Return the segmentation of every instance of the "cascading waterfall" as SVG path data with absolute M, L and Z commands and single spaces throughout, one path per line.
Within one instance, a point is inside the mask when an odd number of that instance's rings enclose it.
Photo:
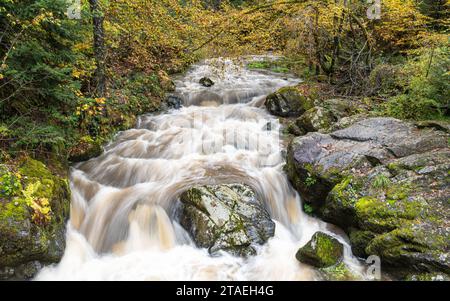
M 314 269 L 297 261 L 294 256 L 299 247 L 305 244 L 316 231 L 328 232 L 345 245 L 345 262 L 356 273 L 362 272 L 362 266 L 352 255 L 346 239 L 336 228 L 302 213 L 300 198 L 282 171 L 284 142 L 280 140 L 280 126 L 275 118 L 269 115 L 262 105 L 266 95 L 282 87 L 299 83 L 297 79 L 274 74 L 247 70 L 241 64 L 229 59 L 213 59 L 193 66 L 189 72 L 177 81 L 177 94 L 184 102 L 183 108 L 158 115 L 141 116 L 136 128 L 121 133 L 106 147 L 103 155 L 74 166 L 71 175 L 72 204 L 70 220 L 68 224 L 66 249 L 63 259 L 58 265 L 43 269 L 35 279 L 40 280 L 321 280 Z M 275 236 L 258 249 L 258 255 L 246 259 L 234 257 L 225 253 L 220 256 L 210 256 L 206 250 L 197 248 L 175 217 L 180 194 L 195 184 L 244 183 L 250 185 L 264 203 L 276 225 Z M 212 87 L 206 88 L 198 84 L 200 77 L 211 77 L 217 83 Z

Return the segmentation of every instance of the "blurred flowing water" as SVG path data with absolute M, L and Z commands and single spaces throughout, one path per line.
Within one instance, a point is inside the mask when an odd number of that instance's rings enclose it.
M 336 229 L 303 213 L 299 195 L 291 186 L 283 171 L 285 143 L 280 139 L 280 126 L 277 120 L 266 112 L 263 103 L 266 95 L 282 87 L 297 84 L 300 80 L 290 76 L 246 69 L 244 63 L 261 57 L 246 57 L 239 60 L 223 59 L 206 60 L 194 66 L 182 77 L 176 80 L 176 94 L 183 102 L 183 107 L 158 115 L 145 115 L 140 118 L 135 128 L 120 133 L 105 149 L 103 155 L 74 166 L 71 172 L 71 188 L 72 192 L 71 215 L 67 231 L 67 245 L 63 260 L 57 265 L 45 268 L 37 275 L 36 280 L 321 280 L 317 271 L 295 260 L 295 252 L 307 242 L 316 231 L 330 233 L 345 245 L 345 263 L 356 273 L 362 273 L 363 267 L 352 254 L 344 236 Z M 212 257 L 206 250 L 197 248 L 175 217 L 180 193 L 196 184 L 246 183 L 254 189 L 276 223 L 275 236 L 258 249 L 258 255 L 246 259 L 235 257 L 225 253 Z M 199 79 L 206 76 L 214 80 L 216 84 L 208 89 L 199 84 Z

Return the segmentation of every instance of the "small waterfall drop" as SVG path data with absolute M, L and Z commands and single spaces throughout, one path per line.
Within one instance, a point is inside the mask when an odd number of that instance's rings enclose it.
M 282 169 L 285 162 L 283 156 L 283 142 L 280 138 L 281 127 L 276 118 L 267 113 L 263 104 L 266 95 L 284 86 L 295 85 L 300 81 L 290 76 L 246 70 L 243 63 L 228 59 L 213 59 L 194 65 L 188 73 L 176 80 L 176 93 L 184 103 L 183 108 L 158 115 L 142 115 L 135 128 L 119 133 L 100 156 L 74 166 L 71 172 L 71 188 L 72 192 L 71 215 L 67 232 L 67 247 L 62 261 L 57 265 L 43 269 L 35 279 L 40 280 L 320 280 L 317 271 L 295 260 L 295 252 L 307 242 L 316 231 L 328 232 L 345 245 L 345 263 L 357 273 L 362 272 L 362 265 L 352 256 L 348 242 L 331 226 L 303 213 L 299 195 L 291 186 Z M 211 257 L 206 250 L 197 248 L 175 218 L 180 194 L 195 184 L 244 183 L 250 185 L 264 203 L 276 225 L 275 236 L 258 249 L 258 255 L 245 259 L 227 255 Z M 208 88 L 199 85 L 199 79 L 205 76 L 212 78 L 216 85 Z

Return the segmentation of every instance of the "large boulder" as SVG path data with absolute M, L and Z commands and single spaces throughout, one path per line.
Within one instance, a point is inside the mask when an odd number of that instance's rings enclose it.
M 362 257 L 377 255 L 381 257 L 382 264 L 385 268 L 395 272 L 401 277 L 409 273 L 450 272 L 449 235 L 450 206 L 448 202 L 450 195 L 450 177 L 448 173 L 450 169 L 450 151 L 448 147 L 449 136 L 446 132 L 429 129 L 420 130 L 414 125 L 391 118 L 371 118 L 354 123 L 351 127 L 328 134 L 311 133 L 303 137 L 295 138 L 289 146 L 287 170 L 289 177 L 306 202 L 314 208 L 314 212 L 325 220 L 340 226 L 349 234 L 353 252 Z
M 65 224 L 69 215 L 70 200 L 70 194 L 67 180 L 51 172 L 42 162 L 27 158 L 18 163 L 18 169 L 14 171 L 3 168 L 0 171 L 0 279 L 19 280 L 30 279 L 37 273 L 39 269 L 46 265 L 59 262 L 63 254 L 65 246 Z
M 324 268 L 339 264 L 343 257 L 343 246 L 338 240 L 334 238 L 329 235 L 322 232 L 316 232 L 312 237 L 310 241 L 304 246 L 297 251 L 296 257 L 300 262 L 308 264 L 318 268 Z
M 282 117 L 297 117 L 313 107 L 314 106 L 314 102 L 312 98 L 308 96 L 303 95 L 296 87 L 285 87 L 278 90 L 278 91 L 267 96 L 265 103 L 266 107 L 271 114 Z
M 331 111 L 325 108 L 317 106 L 310 109 L 300 116 L 295 122 L 296 126 L 304 133 L 313 132 L 326 132 L 337 120 Z
M 316 106 L 308 110 L 299 117 L 295 122 L 296 125 L 303 133 L 314 132 L 328 133 L 339 120 L 351 116 L 356 113 L 356 110 L 352 103 L 348 101 L 340 99 L 327 99 L 329 100 L 316 101 Z
M 181 225 L 190 233 L 197 246 L 208 249 L 211 254 L 216 253 L 221 250 L 225 251 L 237 256 L 246 256 L 255 254 L 255 246 L 263 244 L 274 235 L 275 225 L 260 200 L 256 198 L 255 194 L 250 187 L 240 184 L 231 184 L 229 185 L 215 185 L 194 187 L 185 192 L 181 196 L 181 208 L 179 217 Z

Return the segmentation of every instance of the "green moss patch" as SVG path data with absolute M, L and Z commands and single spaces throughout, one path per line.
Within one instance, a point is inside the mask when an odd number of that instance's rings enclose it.
M 338 241 L 334 238 L 322 232 L 316 232 L 308 243 L 303 247 L 298 250 L 296 257 L 299 261 L 313 266 L 322 268 L 327 267 L 338 264 L 342 260 L 343 252 L 343 245 Z

